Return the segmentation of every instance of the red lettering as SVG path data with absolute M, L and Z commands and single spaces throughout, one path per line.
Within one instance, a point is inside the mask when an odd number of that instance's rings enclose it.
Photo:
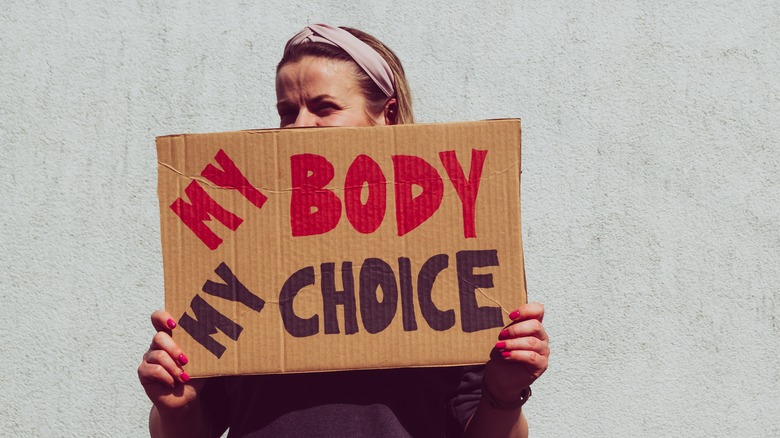
M 184 201 L 181 197 L 177 199 L 169 206 L 207 247 L 212 250 L 216 249 L 223 241 L 203 222 L 211 220 L 210 216 L 216 219 L 228 228 L 235 231 L 242 222 L 242 219 L 222 207 L 207 194 L 197 181 L 193 181 L 185 188 L 185 194 L 190 199 L 191 204 Z
M 258 208 L 262 207 L 268 198 L 248 182 L 247 179 L 236 166 L 230 157 L 221 149 L 217 153 L 215 157 L 216 162 L 224 169 L 220 170 L 211 164 L 207 165 L 202 172 L 201 175 L 220 187 L 234 189 L 241 193 L 243 196 Z
M 472 154 L 470 171 L 468 179 L 464 175 L 463 169 L 458 160 L 455 151 L 444 151 L 439 153 L 440 158 L 455 189 L 461 201 L 463 218 L 464 234 L 466 238 L 476 238 L 475 221 L 475 203 L 479 188 L 483 166 L 487 152 L 486 150 L 478 150 L 472 149 Z
M 359 155 L 351 164 L 346 174 L 345 183 L 344 205 L 347 217 L 354 229 L 363 234 L 369 234 L 375 231 L 382 223 L 386 208 L 386 179 L 379 165 L 372 159 L 365 155 Z M 365 183 L 367 183 L 368 197 L 364 205 L 361 201 L 361 195 Z
M 393 155 L 392 159 L 394 163 L 396 215 L 398 235 L 402 236 L 415 229 L 429 218 L 439 208 L 443 195 L 443 183 L 436 169 L 423 159 L 415 156 Z M 413 184 L 422 187 L 422 192 L 418 197 L 413 197 L 412 188 Z
M 290 207 L 290 218 L 293 237 L 313 235 L 326 233 L 336 227 L 340 219 L 341 213 L 341 201 L 332 191 L 324 188 L 334 178 L 334 167 L 326 158 L 315 154 L 301 154 L 291 156 L 291 171 L 292 197 Z M 317 209 L 312 212 L 312 208 Z

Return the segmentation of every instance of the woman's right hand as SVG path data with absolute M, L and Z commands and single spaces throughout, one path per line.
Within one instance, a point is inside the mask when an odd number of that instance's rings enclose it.
M 148 351 L 144 355 L 138 370 L 139 379 L 147 395 L 161 415 L 185 411 L 187 406 L 196 399 L 198 393 L 205 381 L 204 379 L 191 380 L 183 369 L 188 360 L 185 354 L 172 338 L 170 333 L 177 325 L 170 314 L 163 310 L 158 310 L 151 315 L 152 324 L 157 332 L 154 336 Z

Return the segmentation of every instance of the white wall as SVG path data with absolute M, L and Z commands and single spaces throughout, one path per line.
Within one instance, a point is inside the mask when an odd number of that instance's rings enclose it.
M 537 384 L 526 410 L 535 436 L 780 436 L 780 46 L 780 3 L 770 0 L 675 2 L 558 1 L 398 2 L 350 1 L 198 2 L 25 2 L 10 0 L 0 8 L 0 316 L 4 328 L 0 359 L 0 433 L 9 436 L 144 436 L 149 405 L 134 371 L 152 336 L 148 315 L 163 304 L 154 136 L 275 126 L 274 68 L 286 39 L 309 22 L 353 25 L 377 35 L 395 49 L 404 62 L 415 93 L 417 116 L 423 122 L 519 117 L 524 118 L 522 195 L 527 277 L 531 298 L 545 303 L 553 351 L 550 370 Z

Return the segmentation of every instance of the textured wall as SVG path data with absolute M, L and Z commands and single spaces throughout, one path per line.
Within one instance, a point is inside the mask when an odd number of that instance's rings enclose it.
M 361 27 L 385 40 L 403 58 L 415 94 L 418 119 L 428 122 L 511 117 L 524 118 L 523 220 L 529 294 L 547 306 L 553 353 L 550 371 L 538 382 L 527 412 L 535 436 L 780 436 L 780 174 L 780 5 L 773 0 L 653 1 L 595 1 L 361 2 L 356 0 L 251 2 L 30 2 L 10 0 L 0 8 L 0 315 L 5 334 L 0 353 L 0 428 L 6 436 L 144 436 L 149 405 L 134 371 L 153 333 L 147 315 L 163 304 L 154 140 L 155 135 L 268 127 L 276 124 L 273 75 L 284 41 L 307 23 L 320 21 Z

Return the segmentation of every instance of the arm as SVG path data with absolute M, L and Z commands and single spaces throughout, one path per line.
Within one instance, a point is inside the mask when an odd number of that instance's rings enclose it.
M 494 407 L 484 392 L 489 391 L 493 398 L 502 404 L 508 404 L 519 399 L 535 380 L 547 370 L 549 351 L 548 337 L 542 325 L 544 309 L 540 303 L 528 303 L 510 314 L 513 323 L 499 334 L 499 340 L 486 366 L 483 383 L 483 395 L 475 413 L 467 424 L 465 437 L 513 437 L 524 438 L 528 436 L 528 425 L 522 411 L 522 407 L 511 409 Z
M 211 428 L 207 417 L 201 407 L 201 405 L 196 398 L 182 411 L 173 411 L 164 413 L 154 404 L 151 410 L 149 420 L 149 426 L 150 436 L 154 438 L 177 437 L 181 436 L 194 437 L 209 437 Z
M 191 380 L 182 367 L 189 361 L 186 356 L 171 337 L 171 332 L 176 326 L 170 314 L 164 311 L 158 311 L 152 314 L 152 322 L 157 332 L 138 369 L 139 380 L 153 405 L 149 419 L 150 435 L 155 438 L 180 436 L 203 437 L 210 436 L 211 420 L 197 396 L 206 381 L 202 379 Z
M 488 436 L 528 438 L 528 426 L 521 408 L 515 411 L 500 411 L 493 409 L 482 401 L 475 414 L 471 420 L 464 436 L 467 437 L 490 437 Z

